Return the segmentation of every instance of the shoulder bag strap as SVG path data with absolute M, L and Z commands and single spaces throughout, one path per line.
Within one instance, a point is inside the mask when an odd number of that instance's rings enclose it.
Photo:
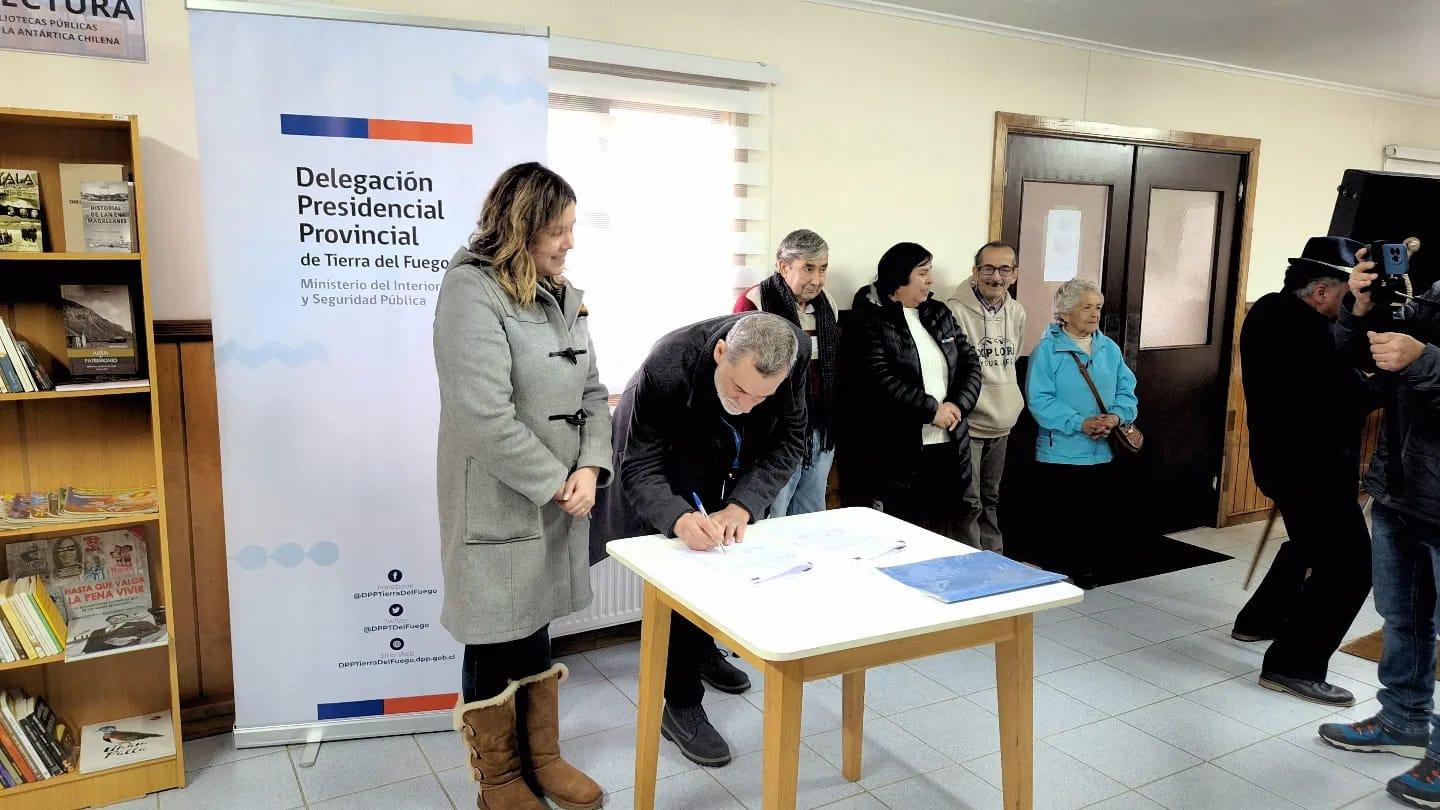
M 1090 389 L 1103 415 L 1108 413 L 1108 409 L 1104 402 L 1085 365 L 1075 353 L 1071 352 L 1067 352 L 1073 359 Z

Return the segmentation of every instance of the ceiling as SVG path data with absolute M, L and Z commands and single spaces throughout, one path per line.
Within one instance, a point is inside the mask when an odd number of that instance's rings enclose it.
M 1110 46 L 1208 62 L 1440 102 L 1440 3 L 1435 0 L 900 0 L 891 3 L 868 0 L 818 0 L 840 5 L 909 15 L 907 9 L 935 16 L 936 21 L 970 26 L 976 22 L 1089 41 L 1091 45 Z

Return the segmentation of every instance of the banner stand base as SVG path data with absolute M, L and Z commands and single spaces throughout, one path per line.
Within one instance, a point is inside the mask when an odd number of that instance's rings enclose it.
M 239 749 L 283 745 L 306 745 L 308 754 L 310 745 L 322 742 L 453 730 L 452 712 L 447 711 L 428 712 L 294 724 L 244 728 L 236 727 L 234 731 L 235 747 Z

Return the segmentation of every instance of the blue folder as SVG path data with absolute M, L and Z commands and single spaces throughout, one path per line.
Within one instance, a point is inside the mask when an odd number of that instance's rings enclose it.
M 991 551 L 944 557 L 913 563 L 877 568 L 899 582 L 946 603 L 964 601 L 1063 581 L 1065 577 L 1061 574 L 1030 567 Z

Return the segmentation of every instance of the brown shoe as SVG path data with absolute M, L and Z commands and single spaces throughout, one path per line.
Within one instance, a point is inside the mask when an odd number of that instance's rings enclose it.
M 477 806 L 478 810 L 546 810 L 546 806 L 531 790 L 522 777 L 521 760 L 518 750 L 517 723 L 515 701 L 518 686 L 512 682 L 501 694 L 487 700 L 457 704 L 453 713 L 455 727 L 469 750 L 469 758 L 472 774 L 479 787 Z
M 515 685 L 524 690 L 526 707 L 524 722 L 528 745 L 529 761 L 527 765 L 544 796 L 564 810 L 593 810 L 602 806 L 604 792 L 596 782 L 561 757 L 559 739 L 558 686 L 569 674 L 564 664 L 556 664 L 544 672 L 516 681 Z

